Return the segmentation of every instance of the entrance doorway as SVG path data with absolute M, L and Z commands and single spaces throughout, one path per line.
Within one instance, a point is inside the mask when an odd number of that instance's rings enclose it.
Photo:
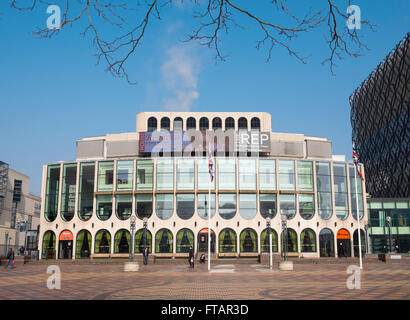
M 65 230 L 61 232 L 59 239 L 59 253 L 58 258 L 61 259 L 72 259 L 73 243 L 73 235 L 69 230 Z
M 345 229 L 340 229 L 337 234 L 337 241 L 338 257 L 351 257 L 351 248 L 350 233 Z
M 205 253 L 209 252 L 208 251 L 208 228 L 205 228 L 201 230 L 198 235 L 198 252 Z M 211 253 L 215 253 L 215 234 L 213 230 L 211 228 Z

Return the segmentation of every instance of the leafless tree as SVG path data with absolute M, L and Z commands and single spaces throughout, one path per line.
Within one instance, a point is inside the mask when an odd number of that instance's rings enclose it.
M 221 42 L 224 34 L 228 33 L 232 27 L 244 29 L 237 21 L 241 19 L 256 25 L 261 34 L 261 38 L 256 41 L 256 49 L 267 46 L 267 62 L 271 59 L 272 50 L 277 46 L 283 48 L 302 63 L 306 63 L 307 58 L 302 56 L 291 47 L 289 41 L 324 24 L 328 24 L 325 39 L 331 53 L 321 64 L 329 63 L 332 74 L 336 60 L 342 59 L 344 55 L 356 57 L 360 55 L 363 49 L 367 49 L 366 45 L 362 42 L 356 29 L 350 29 L 346 27 L 346 22 L 349 17 L 345 11 L 347 7 L 351 5 L 350 0 L 345 0 L 343 11 L 340 5 L 336 5 L 334 0 L 323 0 L 319 3 L 325 7 L 309 11 L 302 17 L 295 16 L 289 8 L 286 0 L 264 0 L 269 2 L 272 8 L 272 13 L 266 13 L 273 18 L 265 19 L 252 10 L 251 0 L 246 8 L 240 6 L 237 0 L 185 0 L 192 4 L 193 10 L 192 18 L 199 22 L 185 41 L 198 41 L 200 44 L 214 49 L 216 53 L 215 58 L 220 61 L 224 61 L 226 57 L 221 50 Z M 141 43 L 144 36 L 148 31 L 153 19 L 161 19 L 164 6 L 172 6 L 174 1 L 184 5 L 184 0 L 135 0 L 114 4 L 106 0 L 62 0 L 62 17 L 60 29 L 40 28 L 33 33 L 40 37 L 49 38 L 59 33 L 69 26 L 84 20 L 85 24 L 84 35 L 91 32 L 96 50 L 96 55 L 99 63 L 103 60 L 112 75 L 126 78 L 130 82 L 125 66 L 127 61 Z M 33 11 L 40 3 L 50 5 L 44 0 L 9 0 L 12 8 L 22 11 Z M 118 34 L 113 37 L 104 37 L 101 25 L 104 21 L 114 28 L 118 28 Z M 274 24 L 274 13 L 283 14 L 289 19 L 290 26 Z M 359 22 L 374 31 L 374 26 L 366 19 Z M 314 4 L 318 6 L 318 0 Z M 136 14 L 137 20 L 133 19 Z

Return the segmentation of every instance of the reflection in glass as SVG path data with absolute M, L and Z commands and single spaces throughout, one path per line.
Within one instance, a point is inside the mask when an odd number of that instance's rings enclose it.
M 239 189 L 242 190 L 255 190 L 256 188 L 256 173 L 255 160 L 253 159 L 240 159 L 238 160 L 239 170 Z
M 260 201 L 260 211 L 261 215 L 264 219 L 268 218 L 268 217 L 272 219 L 276 214 L 277 207 L 276 206 L 276 198 L 277 198 L 276 194 L 261 194 L 259 195 Z
M 280 194 L 279 199 L 280 197 L 280 214 L 282 215 L 286 215 L 289 220 L 293 218 L 296 214 L 296 199 L 295 194 Z
M 177 204 L 177 214 L 180 218 L 185 220 L 189 219 L 193 216 L 195 209 L 195 205 L 194 194 L 177 194 L 176 198 Z
M 312 194 L 299 194 L 298 199 L 299 197 L 299 212 L 302 218 L 306 219 L 307 220 L 311 219 L 314 215 L 315 211 L 314 202 L 314 195 Z
M 292 160 L 279 160 L 279 182 L 280 190 L 295 190 L 295 178 L 294 161 Z
M 208 219 L 208 211 L 209 203 L 208 205 L 209 199 L 209 195 L 204 193 L 202 195 L 201 193 L 197 195 L 198 202 L 197 205 L 197 211 L 199 216 L 204 219 Z M 215 213 L 215 194 L 211 194 L 211 209 L 210 207 L 211 214 L 211 218 L 214 217 Z
M 109 219 L 111 217 L 112 211 L 112 195 L 98 195 L 96 196 L 97 204 L 97 216 L 100 220 L 104 221 Z
M 218 204 L 219 204 L 218 208 L 220 216 L 224 219 L 231 219 L 235 216 L 236 212 L 236 194 L 219 194 L 218 197 Z
M 130 194 L 119 194 L 121 195 L 116 195 L 116 211 L 117 217 L 121 220 L 126 220 L 131 216 L 132 212 L 132 195 Z
M 157 194 L 156 197 L 156 213 L 158 217 L 162 220 L 166 220 L 170 218 L 172 216 L 174 207 L 174 195 L 172 194 Z
M 61 215 L 64 221 L 69 221 L 73 218 L 75 209 L 76 182 L 77 164 L 65 164 L 63 167 L 63 179 L 62 190 L 61 211 Z
M 117 161 L 117 190 L 121 191 L 124 190 L 132 190 L 133 184 L 133 160 L 126 160 L 121 161 Z
M 260 190 L 276 190 L 276 179 L 275 174 L 276 170 L 275 165 L 275 160 L 261 159 L 259 161 L 259 185 Z
M 152 194 L 136 194 L 136 213 L 137 217 L 141 219 L 141 220 L 145 218 L 150 218 L 152 214 L 153 206 L 153 198 Z
M 256 216 L 257 205 L 256 198 L 256 194 L 240 194 L 239 197 L 239 211 L 241 216 L 245 219 L 249 220 Z

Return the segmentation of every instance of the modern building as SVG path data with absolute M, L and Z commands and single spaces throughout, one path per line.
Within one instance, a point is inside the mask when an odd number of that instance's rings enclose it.
M 24 247 L 29 251 L 37 250 L 37 240 L 38 236 L 37 232 L 40 224 L 41 198 L 29 192 L 29 188 L 30 178 L 25 175 L 10 168 L 8 164 L 0 161 L 0 255 L 5 255 L 9 247 L 13 248 L 17 252 L 19 248 Z
M 372 197 L 383 198 L 410 198 L 410 192 L 410 31 L 355 91 L 350 97 L 352 133 L 352 138 L 355 143 L 359 160 L 366 167 L 366 185 L 367 191 Z
M 115 134 L 86 138 L 76 142 L 76 160 L 44 165 L 43 170 L 40 258 L 45 259 L 73 259 L 105 257 L 127 257 L 132 248 L 139 253 L 145 245 L 157 257 L 184 257 L 192 245 L 196 253 L 208 251 L 208 211 L 211 212 L 211 250 L 215 258 L 256 256 L 269 250 L 269 232 L 273 238 L 272 249 L 275 254 L 280 254 L 285 246 L 281 218 L 287 216 L 286 242 L 289 255 L 308 257 L 324 257 L 353 256 L 357 247 L 357 211 L 360 217 L 362 245 L 365 249 L 364 227 L 367 223 L 364 181 L 359 178 L 353 164 L 345 161 L 345 157 L 332 155 L 332 143 L 325 138 L 311 137 L 301 134 L 271 133 L 271 114 L 252 112 L 247 113 L 141 112 L 136 117 L 136 132 Z M 208 165 L 208 153 L 214 154 L 214 178 L 211 183 Z M 135 232 L 130 233 L 132 217 L 136 219 Z
M 367 200 L 369 224 L 367 230 L 367 237 L 369 240 L 368 251 L 371 253 L 382 253 L 386 252 L 399 253 L 410 253 L 410 198 L 390 199 L 371 198 Z

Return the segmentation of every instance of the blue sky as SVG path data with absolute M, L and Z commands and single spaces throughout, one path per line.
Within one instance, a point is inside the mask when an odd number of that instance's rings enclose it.
M 138 81 L 137 85 L 130 85 L 123 79 L 114 78 L 105 71 L 105 65 L 96 65 L 91 36 L 82 37 L 83 25 L 75 25 L 64 30 L 53 39 L 38 39 L 30 33 L 38 27 L 44 27 L 48 18 L 45 5 L 40 5 L 31 13 L 9 9 L 9 1 L 2 0 L 0 6 L 0 36 L 2 44 L 0 52 L 0 134 L 0 160 L 9 163 L 10 167 L 31 177 L 30 191 L 40 195 L 42 165 L 51 162 L 75 159 L 75 141 L 84 137 L 135 131 L 135 113 L 142 111 L 216 111 L 235 112 L 258 111 L 272 113 L 272 131 L 296 133 L 327 138 L 333 142 L 333 154 L 346 154 L 347 160 L 351 158 L 351 134 L 349 96 L 355 89 L 410 30 L 410 1 L 356 1 L 352 3 L 360 6 L 362 18 L 377 25 L 374 33 L 364 26 L 359 32 L 370 51 L 363 51 L 364 56 L 357 58 L 345 56 L 331 75 L 328 65 L 319 63 L 330 54 L 323 38 L 326 29 L 325 25 L 290 42 L 301 55 L 310 57 L 307 64 L 303 64 L 279 47 L 273 49 L 271 61 L 266 63 L 267 47 L 256 51 L 255 42 L 261 35 L 255 25 L 238 16 L 238 20 L 246 26 L 245 30 L 233 30 L 222 38 L 222 50 L 230 55 L 225 62 L 215 63 L 215 50 L 193 43 L 181 43 L 192 29 L 191 6 L 186 2 L 164 9 L 161 20 L 155 20 L 147 31 L 142 44 L 126 64 L 131 79 Z M 265 17 L 273 16 L 275 22 L 284 23 L 286 19 L 262 5 L 263 1 L 249 3 L 243 0 L 238 2 Z M 295 7 L 296 1 L 288 0 L 295 12 L 302 12 L 306 7 Z M 105 23 L 100 29 L 110 34 L 114 31 Z M 346 9 L 348 1 L 339 0 L 340 7 Z M 311 6 L 323 5 L 322 1 L 311 1 Z

